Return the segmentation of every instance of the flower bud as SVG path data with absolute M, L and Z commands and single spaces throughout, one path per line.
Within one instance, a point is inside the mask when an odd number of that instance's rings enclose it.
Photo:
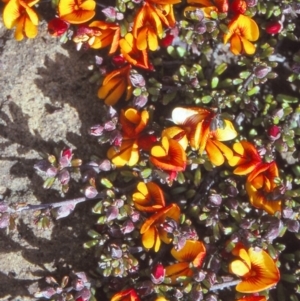
M 101 136 L 103 132 L 104 128 L 103 126 L 99 125 L 95 125 L 91 127 L 89 131 L 89 134 L 95 136 Z
M 120 67 L 123 66 L 126 62 L 126 61 L 122 55 L 116 55 L 112 58 L 112 62 L 116 67 Z
M 84 193 L 86 197 L 86 198 L 91 199 L 96 197 L 98 193 L 97 189 L 95 187 L 91 186 L 90 186 L 86 188 Z
M 254 68 L 254 73 L 256 77 L 260 79 L 265 77 L 271 70 L 271 68 L 267 66 L 264 66 L 260 65 L 262 66 L 258 66 Z
M 151 281 L 155 284 L 160 284 L 164 281 L 165 275 L 165 270 L 162 264 L 158 263 L 160 264 L 155 265 L 152 270 L 151 275 Z
M 111 162 L 107 159 L 102 160 L 99 164 L 99 169 L 102 171 L 110 171 L 111 169 Z
M 247 6 L 249 7 L 253 7 L 257 5 L 258 0 L 246 0 Z
M 166 34 L 166 36 L 162 39 L 161 39 L 160 43 L 162 47 L 166 48 L 171 45 L 172 45 L 173 39 L 174 41 L 174 36 L 171 34 Z
M 274 141 L 280 138 L 281 134 L 281 128 L 276 125 L 272 125 L 272 126 L 268 128 L 267 133 L 270 140 Z
M 233 13 L 239 14 L 243 14 L 245 13 L 247 9 L 247 5 L 246 1 L 240 0 L 233 0 L 233 2 L 231 4 L 231 9 Z
M 48 31 L 51 36 L 53 36 L 57 37 L 62 35 L 67 31 L 69 27 L 69 23 L 68 23 L 64 21 L 59 18 L 54 18 L 48 22 Z
M 282 27 L 283 27 L 281 22 L 279 21 L 273 21 L 269 22 L 266 26 L 266 29 L 265 29 L 268 34 L 275 34 L 279 33 L 282 29 Z
M 62 185 L 65 185 L 69 183 L 70 179 L 70 175 L 68 171 L 67 170 L 63 170 L 59 173 L 58 178 L 58 179 Z

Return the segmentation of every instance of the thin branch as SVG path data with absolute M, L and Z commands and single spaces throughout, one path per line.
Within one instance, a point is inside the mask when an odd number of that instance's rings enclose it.
M 35 205 L 30 205 L 20 206 L 15 209 L 9 208 L 8 213 L 18 213 L 24 211 L 36 210 L 40 210 L 51 209 L 69 205 L 76 205 L 83 202 L 98 199 L 104 197 L 104 193 L 99 193 L 96 197 L 92 198 L 80 197 L 81 198 L 70 199 L 62 201 Z
M 240 278 L 239 280 L 235 280 L 222 283 L 214 285 L 210 288 L 210 291 L 222 290 L 222 289 L 232 286 L 239 284 L 241 282 Z

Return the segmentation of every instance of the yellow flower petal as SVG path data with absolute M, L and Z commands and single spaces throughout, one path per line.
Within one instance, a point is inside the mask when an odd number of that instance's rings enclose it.
M 16 21 L 19 19 L 21 15 L 20 10 L 20 6 L 18 0 L 10 0 L 6 5 L 3 12 L 3 21 L 6 28 L 11 29 L 16 25 Z

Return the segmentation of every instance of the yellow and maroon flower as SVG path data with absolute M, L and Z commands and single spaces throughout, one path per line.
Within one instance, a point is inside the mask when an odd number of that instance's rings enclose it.
M 17 41 L 21 41 L 24 37 L 31 38 L 36 37 L 38 31 L 37 27 L 38 23 L 38 17 L 36 13 L 32 8 L 35 4 L 39 2 L 39 0 L 31 0 L 33 1 L 27 0 L 24 1 L 20 0 L 10 0 L 6 5 L 3 12 L 3 21 L 5 26 L 9 29 L 16 27 L 15 35 L 14 36 Z
M 133 108 L 129 108 L 125 110 L 121 110 L 120 118 L 120 122 L 122 126 L 122 133 L 124 134 L 124 138 L 137 138 L 140 134 L 145 128 L 148 123 L 149 119 L 149 115 L 148 111 L 145 110 L 141 111 L 141 112 Z
M 203 11 L 204 15 L 206 18 L 210 18 L 212 12 L 216 12 L 225 13 L 228 11 L 228 0 L 216 0 L 212 1 L 208 0 L 187 0 L 187 3 L 192 5 L 185 8 L 184 13 L 185 16 L 188 16 L 188 13 L 200 9 Z
M 153 70 L 153 66 L 149 62 L 147 50 L 141 50 L 137 49 L 136 42 L 136 38 L 135 40 L 132 34 L 133 33 L 127 33 L 124 38 L 120 39 L 119 43 L 120 49 L 120 51 L 126 61 L 131 64 L 138 67 L 146 69 Z
M 183 248 L 178 251 L 174 248 L 172 248 L 171 253 L 174 258 L 178 260 L 178 263 L 171 265 L 166 267 L 166 272 L 165 276 L 170 278 L 173 284 L 177 282 L 178 277 L 191 277 L 194 273 L 192 267 L 197 268 L 201 267 L 206 253 L 206 249 L 204 245 L 201 241 L 197 241 L 187 240 Z
M 164 195 L 162 190 L 158 185 L 153 182 L 143 183 L 145 182 L 139 182 L 137 186 L 138 191 L 134 193 L 132 197 L 135 207 L 139 210 L 145 212 L 153 212 L 157 211 L 162 208 L 165 207 L 165 202 Z
M 154 214 L 145 221 L 140 230 L 140 232 L 142 235 L 142 242 L 144 247 L 148 249 L 154 248 L 155 253 L 156 251 L 157 253 L 161 245 L 161 240 L 168 245 L 172 240 L 168 235 L 167 231 L 163 228 L 163 224 L 167 218 L 173 220 L 178 223 L 180 214 L 180 208 L 175 204 L 170 204 L 170 205 L 161 209 Z
M 254 171 L 255 169 L 263 163 L 261 158 L 257 150 L 254 145 L 249 142 L 245 140 L 236 143 L 233 145 L 233 149 L 235 153 L 232 158 L 228 161 L 229 165 L 233 167 L 238 166 L 234 169 L 233 173 L 237 175 L 247 175 Z M 249 176 L 251 181 L 252 177 L 253 176 Z
M 274 161 L 270 163 L 266 163 L 262 164 L 251 173 L 251 178 L 248 177 L 246 184 L 246 190 L 249 196 L 250 203 L 255 207 L 259 209 L 263 209 L 270 214 L 274 214 L 277 212 L 281 212 L 282 201 L 281 200 L 281 194 L 278 195 L 276 188 L 279 186 L 275 183 L 275 179 L 279 177 L 278 167 Z
M 86 22 L 90 20 L 95 16 L 95 12 L 96 2 L 93 0 L 60 0 L 59 2 L 58 9 L 59 17 L 63 20 L 69 23 L 74 24 L 81 24 Z
M 106 75 L 102 84 L 98 91 L 98 97 L 104 100 L 105 104 L 112 106 L 117 103 L 120 98 L 125 94 L 125 100 L 127 101 L 131 97 L 132 91 L 132 85 L 129 78 L 131 66 L 127 64 L 125 67 L 115 70 Z
M 110 46 L 109 54 L 113 54 L 119 46 L 120 28 L 118 24 L 110 23 L 102 21 L 94 21 L 87 26 L 85 25 L 80 26 L 77 31 L 75 36 L 73 38 L 74 43 L 86 43 L 90 47 L 96 49 L 104 48 Z
M 124 290 L 117 293 L 112 297 L 110 301 L 140 301 L 140 299 L 136 292 L 133 288 L 125 290 Z
M 152 135 L 142 133 L 146 126 L 149 120 L 149 113 L 145 110 L 141 111 L 141 112 L 133 108 L 129 108 L 126 110 L 121 110 L 120 118 L 120 122 L 122 126 L 122 130 L 123 138 L 120 148 L 110 147 L 107 153 L 108 158 L 112 161 L 115 166 L 121 167 L 127 164 L 129 166 L 133 166 L 137 164 L 140 155 L 139 150 L 141 149 L 145 150 L 149 150 L 156 138 Z
M 182 146 L 185 151 L 188 145 L 188 141 L 187 136 L 185 130 L 180 127 L 176 126 L 172 126 L 174 127 L 170 127 L 163 130 L 162 135 L 168 137 L 168 138 L 176 140 Z
M 214 165 L 218 166 L 223 164 L 226 158 L 228 161 L 233 155 L 232 150 L 220 141 L 227 141 L 235 138 L 237 134 L 232 124 L 229 120 L 219 120 L 219 115 L 210 110 L 196 107 L 186 108 L 178 107 L 173 110 L 172 115 L 172 119 L 174 123 L 182 127 L 186 133 L 191 146 L 193 150 L 198 150 L 201 155 L 204 150 L 205 149 L 210 160 Z
M 250 55 L 255 53 L 255 46 L 251 42 L 256 41 L 259 37 L 259 30 L 258 26 L 254 20 L 247 16 L 239 14 L 229 23 L 228 28 L 229 32 L 224 35 L 224 44 L 226 44 L 229 40 L 231 45 L 230 50 L 236 55 L 240 54 L 245 53 Z
M 186 166 L 186 162 L 187 160 L 185 151 L 178 141 L 174 139 L 168 138 L 167 136 L 163 136 L 160 142 L 156 144 L 152 147 L 150 151 L 150 155 L 149 160 L 150 158 L 151 163 L 165 171 L 172 171 L 177 172 L 185 170 Z
M 272 287 L 277 284 L 280 278 L 279 271 L 274 261 L 267 252 L 261 249 L 257 248 L 250 248 L 246 250 L 244 246 L 239 243 L 232 251 L 233 255 L 238 256 L 240 259 L 235 260 L 229 264 L 229 268 L 230 272 L 240 277 L 241 277 L 242 281 L 236 286 L 236 291 L 244 293 L 254 293 L 262 291 Z

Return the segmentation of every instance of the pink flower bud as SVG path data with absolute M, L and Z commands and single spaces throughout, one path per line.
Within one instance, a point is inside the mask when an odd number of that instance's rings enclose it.
M 164 281 L 165 275 L 165 270 L 162 264 L 157 264 L 157 265 L 153 267 L 151 275 L 151 281 L 155 284 L 160 284 Z
M 89 131 L 89 134 L 95 136 L 101 136 L 103 132 L 104 128 L 103 126 L 99 125 L 94 125 L 96 126 L 92 126 Z
M 126 61 L 122 55 L 116 55 L 112 58 L 112 62 L 115 66 L 120 67 L 124 65 Z
M 51 20 L 50 20 L 48 24 L 48 30 L 49 34 L 56 37 L 60 36 L 66 32 L 67 31 L 69 27 L 69 23 L 68 23 L 64 21 L 59 18 L 55 18 Z
M 279 21 L 273 21 L 269 22 L 266 26 L 266 32 L 269 34 L 275 34 L 279 33 L 282 29 L 282 27 L 283 27 L 281 22 Z
M 278 139 L 279 137 L 280 139 L 281 133 L 281 128 L 276 125 L 272 125 L 267 131 L 267 133 L 270 139 L 274 141 Z
M 172 34 L 167 34 L 160 42 L 161 46 L 165 48 L 166 48 L 172 44 L 174 37 Z
M 244 14 L 246 12 L 247 8 L 247 3 L 245 1 L 241 0 L 233 0 L 232 4 L 231 2 L 231 7 L 230 7 L 232 11 L 233 12 L 239 14 Z

